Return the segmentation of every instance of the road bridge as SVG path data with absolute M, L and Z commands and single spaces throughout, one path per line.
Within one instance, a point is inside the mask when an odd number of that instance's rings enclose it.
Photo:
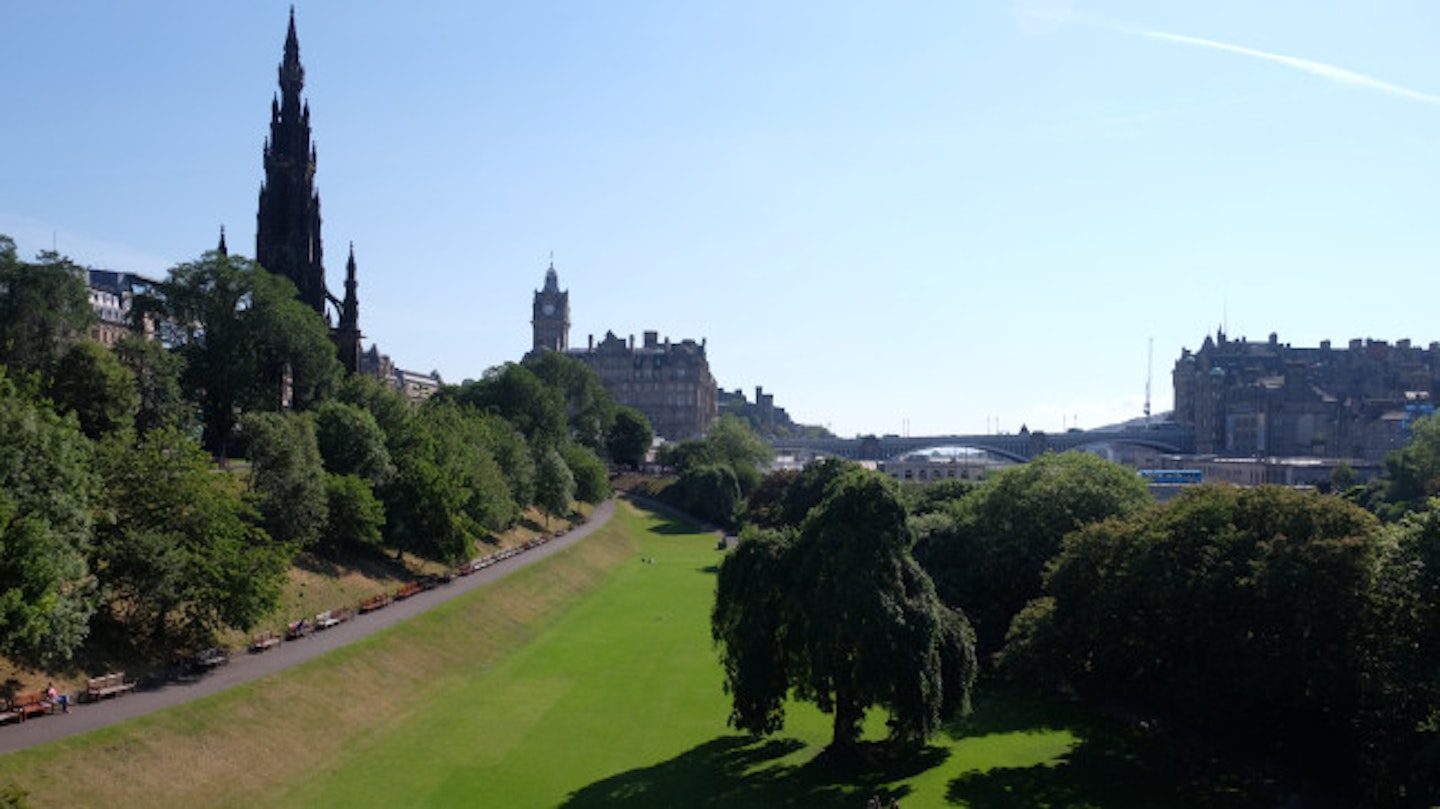
M 1049 451 L 1058 452 L 1095 446 L 1121 444 L 1142 447 L 1169 454 L 1193 454 L 1195 445 L 1194 429 L 1169 423 L 1147 427 L 1101 430 L 1072 430 L 1054 434 L 1024 430 L 1014 434 L 916 436 L 861 436 L 853 438 L 775 439 L 770 442 L 777 453 L 817 456 L 833 456 L 859 461 L 887 461 L 925 450 L 945 448 L 960 448 L 984 451 L 1016 462 L 1024 462 Z

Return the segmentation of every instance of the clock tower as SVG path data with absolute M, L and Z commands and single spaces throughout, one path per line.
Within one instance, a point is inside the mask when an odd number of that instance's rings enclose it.
M 536 292 L 534 296 L 532 323 L 533 331 L 533 354 L 548 351 L 565 352 L 568 348 L 568 333 L 570 325 L 570 314 L 567 291 L 559 290 L 558 277 L 552 262 L 547 271 L 543 289 Z

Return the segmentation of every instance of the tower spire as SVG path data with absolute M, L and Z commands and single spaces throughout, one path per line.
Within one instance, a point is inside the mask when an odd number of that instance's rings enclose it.
M 290 7 L 288 30 L 284 48 L 283 60 L 279 70 L 279 84 L 287 96 L 293 94 L 298 99 L 304 84 L 304 70 L 300 63 L 298 39 L 295 26 L 294 5 Z
M 228 257 L 228 248 L 226 242 L 224 225 L 220 225 L 220 231 L 219 242 L 217 248 L 217 252 L 222 256 Z
M 358 285 L 353 242 L 351 242 L 346 267 L 345 294 L 340 306 L 339 321 L 333 335 L 339 358 L 350 374 L 359 372 L 361 357 L 361 334 L 358 324 Z
M 272 100 L 270 132 L 263 150 L 265 178 L 261 188 L 256 233 L 256 259 L 266 270 L 289 279 L 296 285 L 300 300 L 323 316 L 328 296 L 325 281 L 319 200 L 313 186 L 317 160 L 311 137 L 307 104 L 301 98 L 304 81 L 304 70 L 300 60 L 293 5 L 290 12 L 282 61 L 278 69 L 280 96 Z

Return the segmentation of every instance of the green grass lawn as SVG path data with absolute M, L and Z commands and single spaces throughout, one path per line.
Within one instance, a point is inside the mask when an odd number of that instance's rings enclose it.
M 1012 805 L 1004 796 L 1028 791 L 1045 805 L 1047 796 L 1079 798 L 1054 771 L 1082 742 L 1072 729 L 1026 720 L 1021 727 L 973 726 L 981 732 L 960 742 L 948 738 L 911 760 L 877 764 L 872 772 L 832 772 L 811 763 L 830 735 L 829 719 L 806 704 L 792 707 L 786 732 L 774 740 L 753 740 L 726 727 L 728 704 L 707 626 L 718 556 L 712 538 L 653 517 L 622 514 L 636 539 L 636 554 L 605 583 L 514 654 L 487 670 L 461 673 L 434 685 L 432 701 L 399 731 L 355 747 L 284 798 L 282 806 L 404 805 L 542 807 L 863 805 L 870 792 L 902 797 L 905 806 Z M 1014 773 L 1015 778 L 984 777 L 986 773 Z
M 1260 806 L 1227 780 L 1180 774 L 1166 748 L 1071 709 L 981 697 L 976 714 L 922 752 L 890 761 L 877 745 L 873 767 L 837 771 L 814 761 L 830 734 L 829 719 L 808 705 L 793 705 L 785 733 L 765 741 L 734 733 L 725 725 L 728 705 L 707 624 L 719 556 L 714 537 L 621 505 L 611 527 L 566 552 L 391 630 L 289 672 L 185 706 L 83 737 L 0 758 L 0 786 L 12 781 L 33 792 L 34 806 L 139 805 L 331 806 L 662 807 L 862 806 L 872 792 L 899 797 L 904 807 L 1114 806 Z M 880 739 L 884 716 L 871 716 L 871 739 Z

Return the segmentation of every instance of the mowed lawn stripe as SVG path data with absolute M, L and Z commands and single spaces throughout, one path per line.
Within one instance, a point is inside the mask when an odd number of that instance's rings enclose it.
M 426 706 L 393 734 L 348 752 L 285 799 L 284 805 L 308 806 L 385 804 L 555 806 L 580 787 L 620 772 L 652 765 L 723 733 L 729 705 L 720 689 L 719 669 L 709 641 L 708 616 L 713 597 L 714 569 L 720 558 L 711 535 L 651 531 L 661 520 L 621 508 L 615 518 L 635 540 L 636 552 L 601 584 L 540 631 L 528 643 L 487 670 L 437 683 Z

